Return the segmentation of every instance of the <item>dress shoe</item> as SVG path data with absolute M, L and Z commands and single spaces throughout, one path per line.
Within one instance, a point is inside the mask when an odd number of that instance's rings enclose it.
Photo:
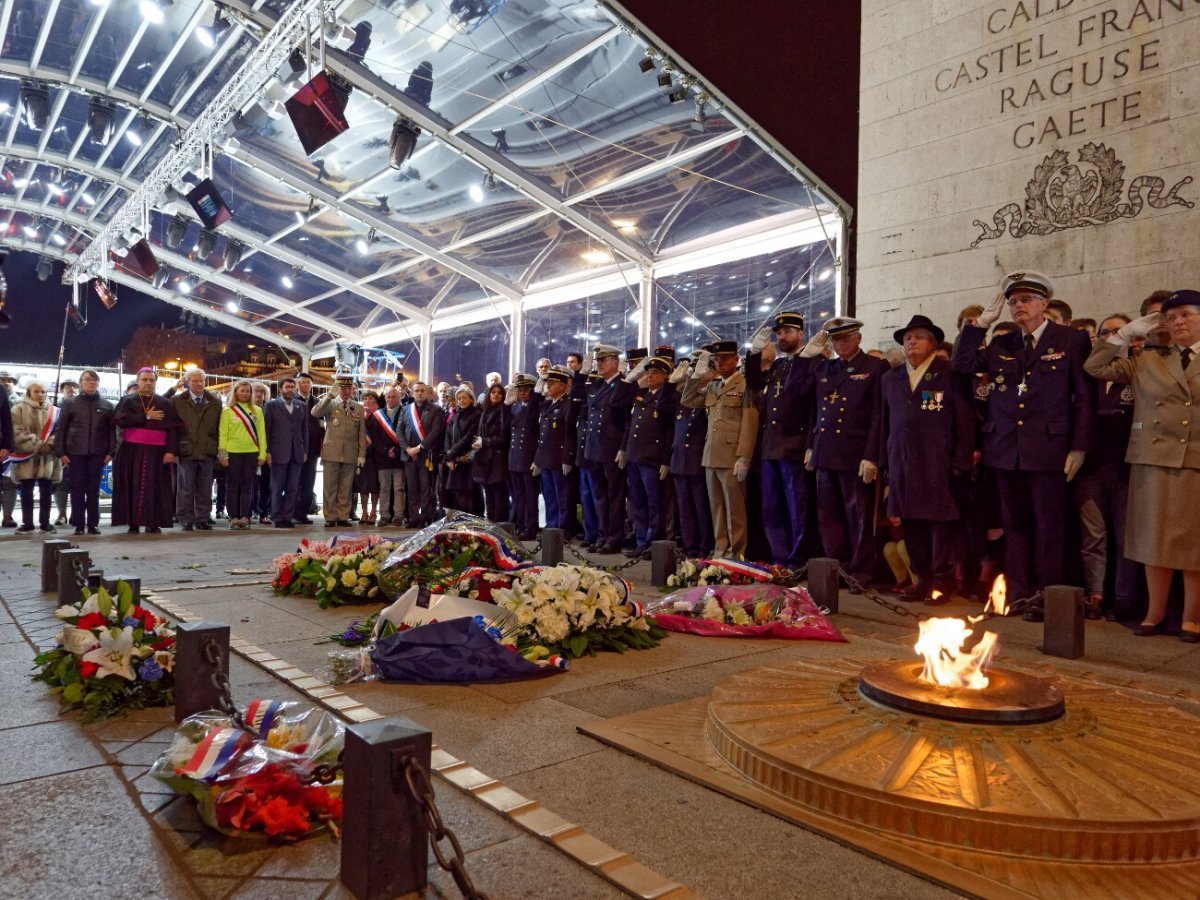
M 274 523 L 274 528 L 286 529 L 293 528 L 294 524 L 290 522 L 278 521 Z
M 127 534 L 140 534 L 140 526 L 131 526 L 127 528 Z
M 636 548 L 627 548 L 622 551 L 623 555 L 629 558 L 640 557 L 642 551 L 635 547 Z
M 597 552 L 603 555 L 613 555 L 618 554 L 621 550 L 619 543 L 608 543 L 602 545 L 597 548 Z
M 4 528 L 17 528 L 17 522 L 11 518 L 4 518 L 0 526 Z
M 924 585 L 920 583 L 916 583 L 901 591 L 898 596 L 901 601 L 906 602 L 924 602 L 927 596 L 927 593 Z
M 32 533 L 36 528 L 31 524 L 23 524 L 16 529 L 16 533 L 22 534 L 27 533 Z
M 1148 623 L 1144 622 L 1135 626 L 1132 631 L 1134 635 L 1142 637 L 1155 636 L 1161 633 L 1162 626 L 1162 622 L 1154 623 Z
M 188 523 L 183 525 L 181 529 L 184 532 L 193 532 L 195 529 L 192 524 Z
M 337 523 L 338 522 L 334 521 L 326 520 L 323 527 L 330 528 L 336 527 Z
M 100 535 L 101 533 L 100 529 L 95 526 L 89 526 L 86 532 L 90 535 Z
M 194 524 L 197 530 L 208 531 L 213 530 L 213 525 L 208 522 L 202 522 Z
M 219 509 L 216 513 L 215 518 L 217 520 L 226 520 L 230 517 L 223 511 Z
M 73 534 L 77 536 L 85 534 L 85 528 L 81 526 L 74 528 Z
M 393 527 L 404 527 L 404 522 L 403 517 L 399 516 L 394 516 L 390 521 L 390 525 Z
M 63 526 L 68 524 L 67 518 L 63 515 L 59 515 L 55 521 L 55 525 L 59 526 Z
M 1098 620 L 1104 617 L 1103 606 L 1103 596 L 1099 594 L 1094 594 L 1085 598 L 1083 611 L 1085 618 L 1092 620 Z
M 151 534 L 158 534 L 162 533 L 161 527 L 155 526 L 146 528 L 146 533 Z
M 1200 632 L 1185 629 L 1181 629 L 1179 636 L 1179 641 L 1186 643 L 1200 643 Z
M 307 517 L 301 517 L 294 520 L 294 524 L 300 525 L 302 524 L 306 525 L 308 524 L 312 524 L 312 520 Z
M 40 526 L 39 531 L 43 533 L 57 533 L 57 528 L 47 523 Z
M 338 520 L 335 522 L 336 526 L 345 527 L 349 527 L 351 523 L 349 520 Z

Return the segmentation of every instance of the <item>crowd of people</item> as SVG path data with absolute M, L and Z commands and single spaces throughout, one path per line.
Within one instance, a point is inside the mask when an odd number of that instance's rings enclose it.
M 936 603 L 956 594 L 981 598 L 999 571 L 1026 619 L 1041 620 L 1045 587 L 1072 579 L 1084 583 L 1087 616 L 1139 620 L 1138 635 L 1161 632 L 1175 572 L 1183 572 L 1182 641 L 1200 641 L 1200 545 L 1188 527 L 1200 490 L 1200 427 L 1192 423 L 1193 391 L 1200 398 L 1200 367 L 1188 367 L 1200 344 L 1200 292 L 1155 292 L 1134 316 L 1117 312 L 1101 321 L 1075 320 L 1047 277 L 1033 271 L 1010 274 L 990 304 L 962 309 L 954 343 L 927 316 L 913 315 L 888 353 L 862 349 L 862 322 L 844 316 L 825 321 L 806 343 L 804 317 L 789 310 L 752 337 L 743 360 L 736 340 L 717 340 L 679 360 L 670 346 L 626 350 L 604 345 L 568 355 L 561 366 L 540 358 L 535 375 L 490 373 L 484 386 L 396 382 L 381 392 L 362 391 L 349 374 L 318 399 L 307 373 L 280 378 L 273 400 L 264 385 L 235 381 L 227 401 L 205 387 L 205 373 L 191 370 L 176 390 L 157 396 L 153 370 L 139 371 L 135 388 L 115 405 L 99 396 L 94 371 L 56 409 L 36 382 L 12 409 L 0 390 L 0 443 L 21 499 L 24 532 L 33 530 L 34 488 L 40 490 L 40 530 L 49 532 L 54 485 L 67 469 L 74 533 L 99 531 L 99 472 L 113 459 L 113 524 L 155 532 L 178 523 L 184 531 L 212 529 L 212 482 L 235 530 L 249 528 L 255 518 L 281 529 L 313 521 L 317 458 L 323 470 L 321 510 L 325 525 L 425 526 L 452 508 L 512 523 L 523 540 L 536 537 L 542 518 L 591 553 L 648 556 L 653 541 L 670 537 L 690 556 L 749 558 L 795 568 L 817 554 L 838 559 L 855 586 L 888 585 L 905 601 Z

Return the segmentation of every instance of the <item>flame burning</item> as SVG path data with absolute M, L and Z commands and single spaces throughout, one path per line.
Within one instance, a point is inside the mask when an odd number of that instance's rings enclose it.
M 1007 590 L 1005 577 L 1001 572 L 994 581 L 983 613 L 991 612 L 1000 616 L 1006 616 L 1010 610 L 1006 597 Z
M 963 645 L 974 632 L 966 620 L 955 618 L 931 618 L 920 623 L 920 635 L 914 649 L 925 659 L 924 669 L 920 677 L 922 681 L 940 686 L 980 690 L 987 687 L 989 680 L 985 672 L 995 652 L 998 635 L 987 631 L 972 649 L 964 653 Z

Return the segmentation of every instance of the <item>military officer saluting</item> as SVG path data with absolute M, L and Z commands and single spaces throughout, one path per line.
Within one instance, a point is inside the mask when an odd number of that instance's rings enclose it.
M 779 313 L 771 330 L 761 329 L 751 340 L 751 351 L 746 360 L 746 385 L 750 390 L 762 392 L 761 437 L 762 495 L 770 501 L 763 504 L 763 522 L 773 562 L 781 565 L 802 566 L 808 505 L 804 459 L 811 419 L 810 365 L 805 358 L 803 316 L 796 311 Z M 773 331 L 778 343 L 778 353 L 766 373 L 762 367 L 762 353 L 769 341 Z
M 587 401 L 588 419 L 585 453 L 599 522 L 598 551 L 604 553 L 616 553 L 620 551 L 624 528 L 626 491 L 622 445 L 628 413 L 636 392 L 636 382 L 641 374 L 640 363 L 623 378 L 619 374 L 620 350 L 607 345 L 597 345 L 594 351 L 599 379 L 589 388 Z
M 812 383 L 816 401 L 816 421 L 810 440 L 810 453 L 806 455 L 806 465 L 816 471 L 819 530 L 826 555 L 837 559 L 849 574 L 863 585 L 868 584 L 875 552 L 873 533 L 875 504 L 873 485 L 882 459 L 879 438 L 881 379 L 891 369 L 885 360 L 873 358 L 861 350 L 861 322 L 848 316 L 830 319 L 810 345 L 833 346 L 832 359 L 817 358 Z
M 737 341 L 723 340 L 707 345 L 700 353 L 692 376 L 686 380 L 681 401 L 686 406 L 707 409 L 707 434 L 702 461 L 705 471 L 714 530 L 715 552 L 744 559 L 747 538 L 744 484 L 757 439 L 758 413 L 747 397 L 745 376 L 738 371 L 739 358 Z
M 978 317 L 977 324 L 965 324 L 953 356 L 954 371 L 967 375 L 986 371 L 991 392 L 982 431 L 982 462 L 995 470 L 1005 537 L 1005 569 L 1009 596 L 1025 601 L 1025 619 L 1040 622 L 1043 606 L 1041 591 L 1048 585 L 1062 582 L 1064 563 L 1064 511 L 1067 507 L 1067 483 L 1078 473 L 1090 446 L 1094 395 L 1082 367 L 1092 348 L 1087 334 L 1046 320 L 1045 312 L 1054 290 L 1051 280 L 1040 272 L 1022 271 L 1006 275 L 1000 292 Z M 998 319 L 1006 303 L 1019 330 L 995 337 L 985 349 L 980 349 L 988 327 Z
M 351 490 L 356 469 L 363 465 L 365 457 L 365 415 L 363 405 L 353 398 L 356 382 L 352 375 L 343 374 L 336 377 L 337 390 L 328 392 L 312 406 L 311 415 L 324 421 L 325 426 L 321 454 L 323 470 L 323 510 L 326 527 L 348 526 L 351 506 Z
M 668 358 L 655 356 L 649 359 L 644 366 L 646 385 L 637 390 L 630 410 L 624 452 L 628 490 L 629 516 L 633 523 L 636 546 L 625 555 L 649 557 L 651 542 L 662 538 L 661 486 L 669 474 L 669 463 L 675 414 L 679 404 L 679 397 L 673 385 L 666 383 L 673 366 Z
M 702 407 L 692 407 L 679 403 L 676 414 L 671 455 L 669 464 L 677 508 L 682 549 L 689 558 L 706 558 L 712 553 L 714 544 L 713 525 L 704 468 L 702 463 L 707 431 L 707 411 Z M 689 377 L 696 361 L 695 357 L 679 361 L 668 380 L 680 390 Z
M 537 445 L 534 457 L 534 472 L 540 476 L 547 526 L 565 530 L 569 512 L 573 512 L 569 504 L 568 477 L 574 467 L 576 447 L 574 428 L 574 410 L 568 392 L 574 373 L 563 367 L 552 367 L 541 378 L 545 392 L 539 412 Z

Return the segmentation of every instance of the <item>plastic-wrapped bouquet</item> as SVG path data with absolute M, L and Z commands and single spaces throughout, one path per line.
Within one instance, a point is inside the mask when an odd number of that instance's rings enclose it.
M 723 585 L 695 586 L 676 591 L 651 603 L 646 610 L 663 629 L 706 636 L 759 637 L 844 641 L 844 637 L 819 610 L 804 589 L 768 583 L 749 585 Z
M 377 578 L 381 564 L 395 548 L 396 543 L 374 536 L 340 535 L 329 542 L 309 542 L 305 539 L 296 553 L 284 554 L 274 560 L 275 575 L 271 586 L 276 593 L 287 595 L 314 596 L 322 608 L 352 603 L 383 601 Z
M 337 763 L 344 744 L 344 727 L 328 713 L 297 703 L 256 699 L 245 710 L 245 728 L 239 728 L 227 715 L 213 710 L 197 714 L 182 721 L 172 743 L 151 767 L 151 774 L 175 790 L 196 800 L 201 818 L 210 826 L 233 836 L 257 835 L 282 840 L 296 840 L 328 826 L 336 832 L 342 813 L 340 776 L 328 784 L 312 783 L 315 767 Z
M 668 576 L 666 588 L 670 590 L 695 586 L 722 585 L 744 585 L 766 582 L 787 583 L 790 571 L 781 567 L 731 559 L 685 559 L 678 566 L 676 572 Z
M 54 614 L 63 623 L 54 648 L 38 655 L 33 662 L 40 668 L 32 677 L 49 685 L 59 695 L 63 709 L 82 709 L 84 722 L 94 721 L 148 706 L 169 705 L 174 702 L 175 626 L 138 605 L 128 582 L 119 582 L 115 598 L 103 587 L 94 592 L 85 588 L 79 603 L 63 605 Z

